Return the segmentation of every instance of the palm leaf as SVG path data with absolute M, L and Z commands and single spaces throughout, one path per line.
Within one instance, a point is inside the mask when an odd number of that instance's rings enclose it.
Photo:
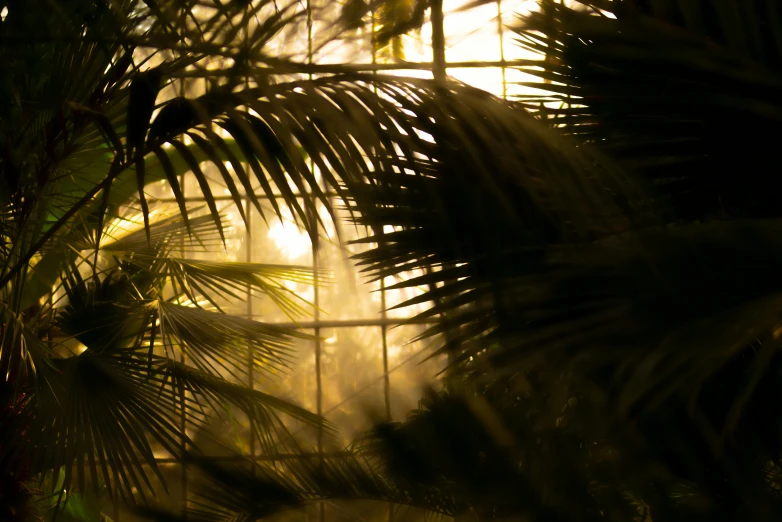
M 218 364 L 232 373 L 246 374 L 250 353 L 255 369 L 262 371 L 278 372 L 290 364 L 292 353 L 291 341 L 295 338 L 309 339 L 310 336 L 286 329 L 279 328 L 236 316 L 225 315 L 196 308 L 160 302 L 157 307 L 161 325 L 161 341 L 164 347 L 182 352 L 198 367 L 211 373 L 219 373 L 214 365 Z M 175 354 L 171 353 L 170 358 L 176 360 Z
M 281 266 L 252 263 L 225 263 L 176 258 L 170 258 L 165 263 L 164 274 L 180 283 L 180 289 L 189 300 L 196 303 L 199 296 L 208 300 L 215 308 L 220 309 L 215 298 L 240 300 L 245 299 L 248 287 L 272 299 L 292 320 L 305 314 L 313 306 L 287 287 L 284 282 L 314 283 L 312 271 L 309 267 Z M 328 282 L 328 277 L 318 278 L 319 283 Z
M 776 177 L 761 175 L 769 161 L 769 134 L 780 114 L 774 86 L 780 84 L 780 46 L 782 27 L 780 10 L 771 3 L 760 1 L 726 1 L 715 7 L 706 2 L 652 1 L 578 1 L 572 8 L 546 0 L 541 11 L 519 21 L 516 27 L 519 45 L 548 57 L 522 69 L 540 81 L 527 83 L 544 94 L 526 96 L 527 107 L 578 140 L 599 145 L 625 166 L 639 171 L 656 185 L 659 195 L 670 203 L 675 219 L 697 219 L 702 216 L 747 218 L 778 217 L 778 207 L 772 195 L 778 193 Z

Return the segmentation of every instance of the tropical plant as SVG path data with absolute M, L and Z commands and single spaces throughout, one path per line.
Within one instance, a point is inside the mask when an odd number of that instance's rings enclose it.
M 176 456 L 198 449 L 189 433 L 229 407 L 244 411 L 263 450 L 273 454 L 283 412 L 315 424 L 323 421 L 298 407 L 245 386 L 248 360 L 261 371 L 286 365 L 286 347 L 299 334 L 221 312 L 221 303 L 251 286 L 293 314 L 302 304 L 281 284 L 285 279 L 310 280 L 312 273 L 297 267 L 199 261 L 190 256 L 193 251 L 221 247 L 227 230 L 214 193 L 214 179 L 221 181 L 244 219 L 244 197 L 263 217 L 282 216 L 285 207 L 318 246 L 320 203 L 330 210 L 327 186 L 340 193 L 372 174 L 415 173 L 423 179 L 447 156 L 429 137 L 447 132 L 449 145 L 477 159 L 472 136 L 458 130 L 477 115 L 507 135 L 526 131 L 536 141 L 540 131 L 500 101 L 461 85 L 433 85 L 424 81 L 356 75 L 300 79 L 313 68 L 273 49 L 282 30 L 313 19 L 315 8 L 300 11 L 298 3 L 256 2 L 112 0 L 78 1 L 12 0 L 0 3 L 0 93 L 0 231 L 0 310 L 1 438 L 0 519 L 25 520 L 38 487 L 54 490 L 54 512 L 62 510 L 72 492 L 101 489 L 116 502 L 139 503 L 156 491 L 152 478 L 162 480 L 153 454 L 158 447 Z M 193 208 L 185 198 L 182 177 L 187 172 L 200 188 L 204 209 Z M 176 205 L 167 207 L 147 194 L 145 186 L 165 180 Z M 499 157 L 508 154 L 504 144 L 480 146 Z
M 628 0 L 562 3 L 542 1 L 540 11 L 520 21 L 519 44 L 548 57 L 523 68 L 541 80 L 527 84 L 541 93 L 521 98 L 528 109 L 581 147 L 602 151 L 619 170 L 636 179 L 646 196 L 629 200 L 611 227 L 600 227 L 579 238 L 540 234 L 541 225 L 514 229 L 537 237 L 525 244 L 497 222 L 470 223 L 477 232 L 458 236 L 463 245 L 448 267 L 404 284 L 430 283 L 437 287 L 419 299 L 439 299 L 430 313 L 442 313 L 446 320 L 432 331 L 447 334 L 453 359 L 478 382 L 512 379 L 524 383 L 541 371 L 552 380 L 536 386 L 541 397 L 560 396 L 552 411 L 559 412 L 574 397 L 591 418 L 584 440 L 608 444 L 615 455 L 625 455 L 613 465 L 626 470 L 619 481 L 648 506 L 651 519 L 764 520 L 779 517 L 777 472 L 780 456 L 779 411 L 773 398 L 779 391 L 779 302 L 775 266 L 780 250 L 776 177 L 766 171 L 773 161 L 769 144 L 778 115 L 770 88 L 779 78 L 779 11 L 769 2 L 645 2 Z M 420 208 L 399 197 L 393 203 L 408 229 L 385 248 L 382 244 L 364 257 L 375 270 L 394 274 L 402 251 L 414 256 L 438 211 L 465 197 L 465 190 L 446 193 L 431 208 L 431 215 L 410 226 L 409 216 L 422 216 Z M 365 198 L 363 213 L 370 220 L 376 207 L 387 217 L 389 202 L 367 209 Z M 565 219 L 554 231 L 587 223 Z M 485 237 L 500 237 L 499 246 L 487 245 Z M 403 268 L 430 268 L 425 260 Z M 575 197 L 566 209 L 580 207 Z
M 774 163 L 773 130 L 780 114 L 775 89 L 779 81 L 782 14 L 774 2 L 754 1 L 599 0 L 564 3 L 543 0 L 539 11 L 519 21 L 519 44 L 547 56 L 522 68 L 540 80 L 527 84 L 540 93 L 520 98 L 521 105 L 561 138 L 557 140 L 524 117 L 511 135 L 492 123 L 489 109 L 453 134 L 440 128 L 435 140 L 439 157 L 424 176 L 374 171 L 348 188 L 358 221 L 371 227 L 375 246 L 358 258 L 377 277 L 420 271 L 399 286 L 429 285 L 430 291 L 410 302 L 434 302 L 424 316 L 441 318 L 426 336 L 441 335 L 452 362 L 448 396 L 430 402 L 415 419 L 393 429 L 382 426 L 375 432 L 381 446 L 358 451 L 355 463 L 316 468 L 302 475 L 321 479 L 303 498 L 318 492 L 410 503 L 451 515 L 530 520 L 774 520 L 780 518 L 781 413 L 777 401 L 780 391 L 780 305 L 776 262 L 781 252 L 778 178 L 769 169 Z M 460 132 L 469 135 L 472 148 L 464 150 L 449 141 Z M 493 145 L 508 147 L 503 154 L 484 153 Z M 377 468 L 363 462 L 370 457 L 381 458 Z M 540 143 L 561 144 L 550 150 Z

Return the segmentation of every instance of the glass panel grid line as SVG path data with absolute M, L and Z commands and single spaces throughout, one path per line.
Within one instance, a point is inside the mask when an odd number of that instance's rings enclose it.
M 354 400 L 361 394 L 382 384 L 382 404 L 386 420 L 392 420 L 392 393 L 394 389 L 391 377 L 421 353 L 416 352 L 395 365 L 391 363 L 389 334 L 394 328 L 415 325 L 424 327 L 436 323 L 435 319 L 407 318 L 390 317 L 386 312 L 388 291 L 385 280 L 381 279 L 379 291 L 380 301 L 377 317 L 331 319 L 322 317 L 320 311 L 323 298 L 317 275 L 322 263 L 314 247 L 310 256 L 316 279 L 312 294 L 314 307 L 312 315 L 299 321 L 268 321 L 275 326 L 313 331 L 315 339 L 311 346 L 314 360 L 316 385 L 316 413 L 326 416 Z M 357 63 L 333 65 L 317 63 L 313 58 L 313 39 L 312 0 L 307 0 L 307 62 L 295 65 L 298 72 L 312 75 L 348 70 L 381 72 L 403 70 L 422 70 L 431 72 L 435 80 L 443 80 L 449 69 L 473 69 L 492 68 L 501 70 L 501 96 L 507 99 L 508 87 L 506 69 L 530 64 L 528 60 L 507 60 L 504 45 L 503 0 L 496 0 L 496 15 L 491 22 L 496 22 L 500 60 L 484 61 L 448 61 L 446 55 L 446 41 L 444 22 L 449 13 L 443 11 L 443 0 L 432 0 L 430 23 L 432 31 L 432 59 L 426 62 L 381 63 L 376 56 L 375 31 L 376 27 L 375 12 L 371 11 L 371 63 Z M 340 332 L 356 328 L 378 328 L 380 332 L 380 346 L 366 346 L 367 351 L 382 352 L 382 374 L 376 379 L 371 379 L 328 408 L 324 408 L 324 379 L 322 361 L 325 349 L 320 337 L 327 328 Z M 318 428 L 316 451 L 298 454 L 260 454 L 255 436 L 250 434 L 249 455 L 223 456 L 216 455 L 205 457 L 217 461 L 236 461 L 247 458 L 257 462 L 280 462 L 291 459 L 321 459 L 349 454 L 345 451 L 325 450 L 323 430 Z M 253 248 L 253 242 L 261 240 L 258 230 L 261 220 L 252 218 L 253 206 L 248 197 L 243 196 L 246 219 L 244 257 L 249 264 L 265 262 Z M 180 485 L 185 506 L 188 500 L 188 481 L 186 464 L 182 455 L 156 458 L 159 464 L 181 464 Z M 264 321 L 264 317 L 253 304 L 256 297 L 249 285 L 246 290 L 245 314 L 246 318 Z M 255 377 L 252 348 L 248 356 L 248 386 L 252 389 L 260 389 Z M 317 519 L 321 522 L 327 522 L 325 504 L 319 503 Z M 194 194 L 185 199 L 190 202 L 204 202 L 204 198 Z M 234 199 L 229 195 L 215 195 L 215 200 L 230 202 Z M 393 520 L 393 506 L 388 506 L 387 521 Z M 177 201 L 171 197 L 163 197 L 158 201 L 171 203 Z M 257 194 L 258 199 L 269 199 L 265 194 Z M 184 427 L 185 419 L 183 411 L 180 421 Z M 115 520 L 119 521 L 119 513 L 115 513 Z

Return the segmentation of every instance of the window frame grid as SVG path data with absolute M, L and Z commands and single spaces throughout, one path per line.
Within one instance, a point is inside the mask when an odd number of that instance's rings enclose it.
M 383 400 L 386 419 L 391 420 L 391 388 L 390 375 L 413 358 L 409 357 L 393 368 L 389 368 L 388 343 L 388 329 L 395 326 L 433 324 L 432 320 L 389 317 L 386 312 L 386 286 L 383 278 L 380 283 L 380 317 L 373 319 L 355 319 L 325 320 L 320 317 L 320 299 L 317 275 L 320 262 L 315 247 L 312 251 L 312 266 L 315 271 L 314 306 L 312 321 L 286 322 L 269 322 L 276 326 L 313 330 L 315 334 L 314 342 L 317 414 L 323 415 L 323 392 L 322 388 L 320 332 L 324 329 L 338 329 L 360 327 L 378 327 L 381 331 L 383 367 Z M 502 0 L 496 0 L 497 10 L 497 30 L 500 61 L 447 61 L 444 22 L 447 13 L 443 13 L 443 0 L 432 0 L 430 23 L 432 27 L 432 62 L 378 63 L 374 44 L 375 12 L 371 11 L 372 41 L 371 63 L 358 63 L 339 65 L 342 72 L 346 68 L 377 73 L 384 71 L 403 70 L 425 70 L 431 72 L 435 81 L 445 81 L 449 68 L 500 68 L 502 72 L 502 98 L 507 99 L 506 69 L 527 64 L 525 60 L 505 60 Z M 258 453 L 255 438 L 250 434 L 250 453 L 246 455 L 204 457 L 215 462 L 236 462 L 247 458 L 255 462 L 283 462 L 290 459 L 305 458 L 319 458 L 348 455 L 347 451 L 323 452 L 323 429 L 319 428 L 316 452 L 290 454 L 262 455 Z M 306 1 L 308 62 L 301 65 L 311 79 L 313 74 L 327 73 L 333 70 L 333 65 L 313 63 L 313 25 L 311 0 Z M 180 483 L 184 508 L 188 503 L 188 476 L 186 459 L 181 455 L 155 458 L 157 464 L 179 464 L 181 468 Z M 252 244 L 252 204 L 249 196 L 244 196 L 242 201 L 247 219 L 244 234 L 246 262 L 261 261 L 253 259 Z M 253 291 L 248 285 L 245 317 L 252 319 L 260 319 L 253 309 Z M 255 385 L 251 350 L 248 361 L 248 386 L 253 389 Z M 318 512 L 319 522 L 325 522 L 325 504 L 320 501 Z M 215 201 L 234 201 L 231 195 L 215 196 Z M 185 199 L 191 202 L 205 201 L 202 196 L 190 196 Z M 394 513 L 393 505 L 389 505 L 388 522 L 392 522 Z M 354 397 L 350 396 L 329 410 L 333 410 Z M 120 512 L 115 508 L 114 521 L 120 522 Z M 323 186 L 328 197 L 335 198 L 327 186 Z M 160 198 L 160 202 L 174 202 L 175 198 Z M 184 411 L 179 420 L 184 427 L 185 419 Z M 258 199 L 268 199 L 267 194 L 257 195 Z M 181 176 L 180 183 L 184 188 L 185 176 Z M 308 514 L 303 511 L 302 516 L 306 519 Z

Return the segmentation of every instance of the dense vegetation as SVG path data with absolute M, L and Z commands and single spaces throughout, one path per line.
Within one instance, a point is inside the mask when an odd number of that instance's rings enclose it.
M 462 518 L 576 521 L 776 520 L 781 515 L 780 300 L 776 259 L 782 257 L 780 185 L 773 170 L 782 48 L 782 12 L 773 1 L 584 0 L 569 6 L 542 0 L 540 10 L 518 22 L 519 44 L 546 56 L 521 68 L 536 76 L 538 93 L 509 103 L 462 85 L 354 74 L 292 80 L 284 75 L 309 72 L 305 64 L 269 52 L 274 36 L 314 15 L 270 2 L 62 2 L 6 1 L 0 32 L 0 146 L 2 235 L 0 375 L 6 375 L 2 390 L 0 512 L 4 520 L 26 520 L 37 509 L 52 517 L 69 492 L 104 488 L 119 503 L 144 505 L 157 470 L 151 444 L 188 457 L 202 471 L 202 503 L 190 506 L 189 520 L 252 520 L 322 499 L 377 499 Z M 322 420 L 300 408 L 243 385 L 248 357 L 260 371 L 286 362 L 286 349 L 298 333 L 235 317 L 214 321 L 220 300 L 251 284 L 293 314 L 298 306 L 281 281 L 313 277 L 299 268 L 194 261 L 179 251 L 219 246 L 225 229 L 200 165 L 214 164 L 237 202 L 244 193 L 270 196 L 277 214 L 286 206 L 317 244 L 316 202 L 329 205 L 313 166 L 369 231 L 372 248 L 355 260 L 374 276 L 419 273 L 399 285 L 430 287 L 412 302 L 433 302 L 425 316 L 438 318 L 430 332 L 450 361 L 443 391 L 432 390 L 406 423 L 381 423 L 344 456 L 294 460 L 281 469 L 258 464 L 224 467 L 204 458 L 180 418 L 200 427 L 228 404 L 244 411 L 269 454 L 284 440 L 280 412 L 317 426 Z M 188 170 L 198 178 L 206 206 L 198 215 L 182 195 L 179 176 Z M 177 203 L 169 209 L 143 195 L 146 183 L 166 179 Z M 151 518 L 177 520 L 178 506 L 139 508 Z M 406 30 L 417 24 L 427 2 L 408 9 Z

